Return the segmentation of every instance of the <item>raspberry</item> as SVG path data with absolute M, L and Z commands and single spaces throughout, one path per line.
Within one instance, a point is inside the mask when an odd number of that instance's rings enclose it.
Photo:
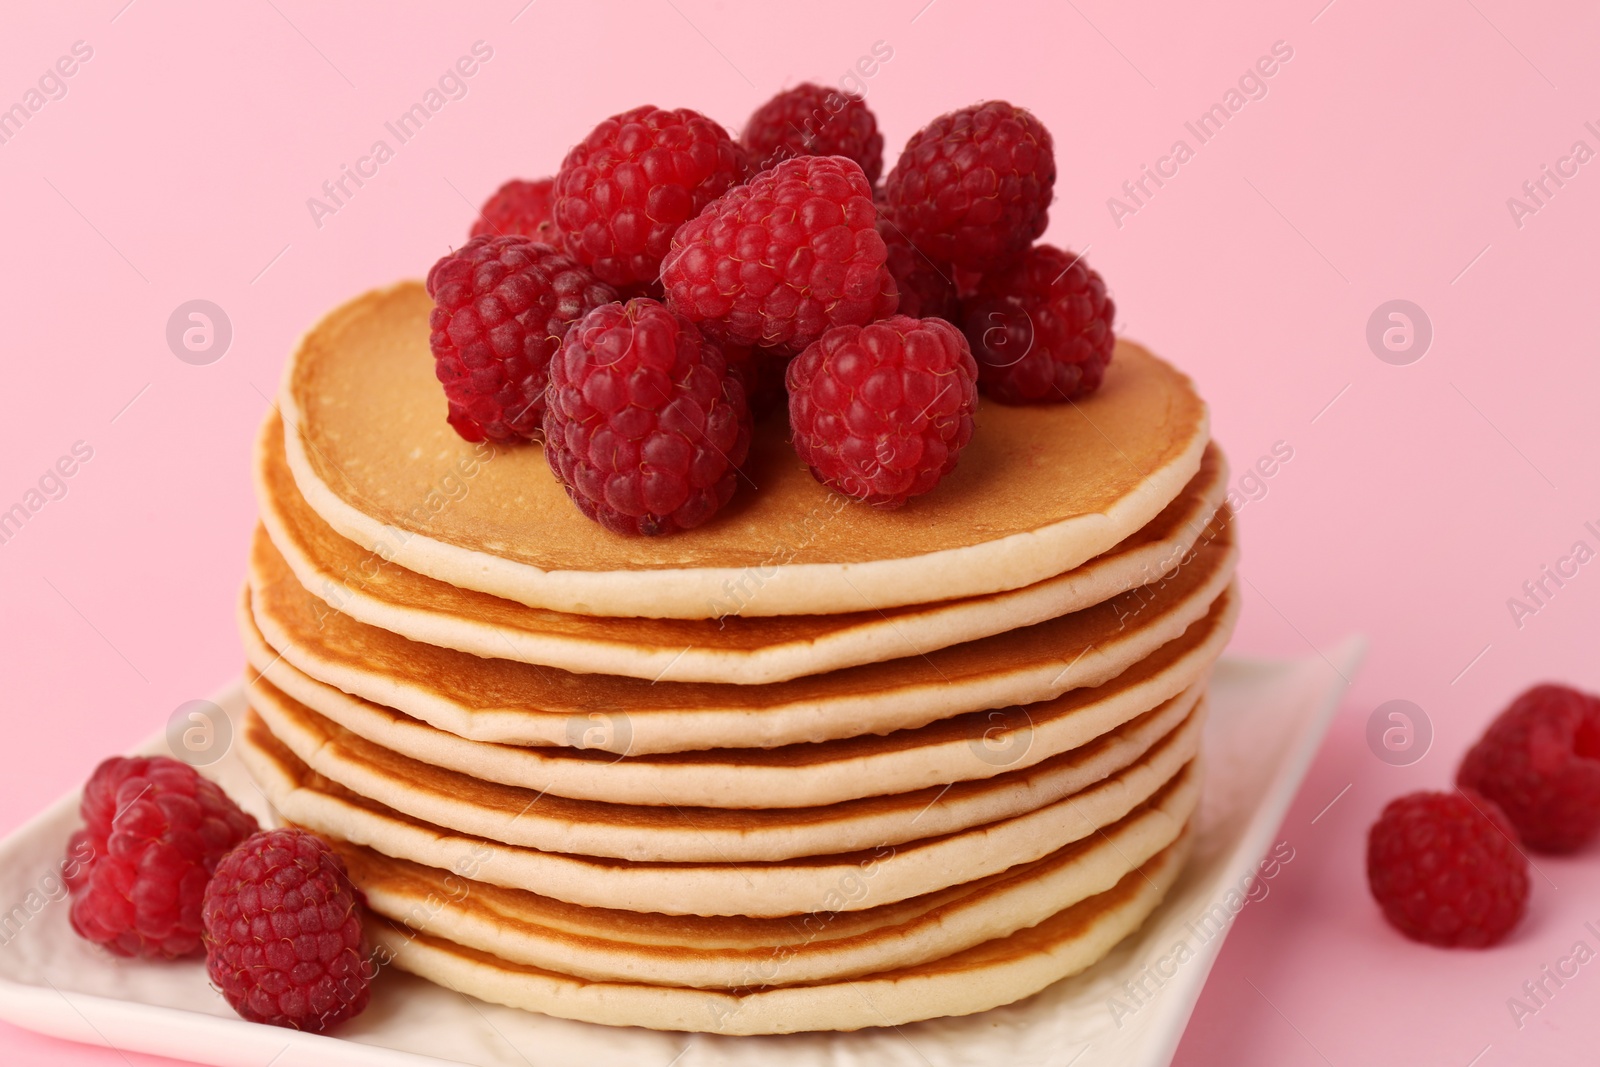
M 430 315 L 430 345 L 448 402 L 448 421 L 465 440 L 510 443 L 535 438 L 542 420 L 548 363 L 570 324 L 592 308 L 616 299 L 616 293 L 554 248 L 520 235 L 474 237 L 465 246 L 437 261 L 428 275 L 427 290 L 437 304 Z
M 954 265 L 951 269 L 951 277 L 956 287 L 958 299 L 965 300 L 974 296 L 982 279 L 981 272 L 970 270 Z
M 748 156 L 723 128 L 697 112 L 643 106 L 605 120 L 569 151 L 554 181 L 555 223 L 563 235 L 565 250 L 604 282 L 618 287 L 655 281 L 675 231 L 713 200 L 745 179 Z
M 858 164 L 842 156 L 787 159 L 724 195 L 679 230 L 661 270 L 669 304 L 716 341 L 744 345 L 784 346 L 798 351 L 832 326 L 864 324 L 893 313 L 897 300 L 893 280 L 885 266 L 886 247 L 876 228 L 871 188 Z
M 166 757 L 129 758 L 115 757 L 100 763 L 85 786 L 80 811 L 86 825 L 69 842 L 70 921 L 77 934 L 119 956 L 174 959 L 197 953 L 201 947 L 201 902 L 207 881 L 226 852 L 258 828 L 255 819 L 241 810 L 221 789 L 188 765 Z
M 1485 947 L 1498 941 L 1517 924 L 1525 910 L 1529 890 L 1528 863 L 1520 850 L 1516 830 L 1492 801 L 1464 790 L 1451 793 L 1418 792 L 1391 801 L 1368 833 L 1367 871 L 1370 890 L 1389 922 L 1412 939 L 1449 947 Z
M 974 295 L 963 303 L 963 324 L 978 363 L 980 385 L 985 394 L 1005 404 L 1075 401 L 1099 388 L 1116 343 L 1112 328 L 1116 305 L 1106 294 L 1103 279 L 1079 257 L 1043 243 L 1032 248 L 1011 268 L 983 276 Z
M 559 236 L 552 222 L 552 195 L 553 179 L 546 178 L 534 181 L 512 180 L 505 183 L 484 203 L 469 236 L 498 235 L 522 235 L 556 247 L 560 246 Z
M 758 170 L 767 169 L 779 162 L 793 157 L 840 155 L 851 159 L 861 167 L 869 184 L 875 184 L 881 174 L 883 140 L 875 118 L 863 98 L 805 82 L 795 88 L 779 93 L 759 108 L 749 118 L 741 138 Z
M 938 318 L 919 319 L 898 315 L 867 326 L 842 326 L 830 330 L 791 362 L 787 375 L 794 448 L 818 480 L 848 496 L 882 508 L 898 508 L 910 498 L 928 492 L 955 467 L 960 452 L 970 440 L 977 401 L 975 365 L 964 337 L 950 324 Z
M 1529 847 L 1548 852 L 1573 852 L 1600 834 L 1600 700 L 1562 685 L 1538 685 L 1519 696 L 1492 724 L 1464 758 L 1457 775 L 1457 785 L 1479 792 L 1501 806 Z
M 992 101 L 943 115 L 912 136 L 885 182 L 885 197 L 895 217 L 913 243 L 937 262 L 984 272 L 1010 264 L 1044 231 L 1056 173 L 1052 140 L 1044 126 L 1029 112 L 1001 101 Z
M 898 313 L 915 318 L 936 317 L 949 320 L 957 317 L 957 292 L 950 268 L 937 265 L 913 245 L 891 218 L 880 208 L 877 227 L 887 247 L 886 264 L 895 282 L 899 295 Z
M 343 860 L 316 836 L 296 828 L 259 832 L 224 857 L 205 893 L 203 906 L 208 975 L 234 1010 L 246 1020 L 319 1033 L 360 1013 L 368 1003 L 373 964 L 368 960 L 358 893 L 350 883 Z
M 738 376 L 729 372 L 723 353 L 692 325 L 655 300 L 633 299 L 625 305 L 609 304 L 593 311 L 571 329 L 550 367 L 550 398 L 544 422 L 546 459 L 581 512 L 617 533 L 655 535 L 699 526 L 730 500 L 750 445 L 753 420 Z

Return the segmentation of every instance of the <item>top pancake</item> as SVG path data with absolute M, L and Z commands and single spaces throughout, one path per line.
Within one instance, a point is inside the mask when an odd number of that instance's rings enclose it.
M 1137 345 L 1120 341 L 1101 390 L 1078 404 L 1021 407 L 981 404 L 971 445 L 939 488 L 893 512 L 859 505 L 817 483 L 792 453 L 781 418 L 759 426 L 740 488 L 728 507 L 705 527 L 656 539 L 613 534 L 580 515 L 548 469 L 539 446 L 495 447 L 466 443 L 448 425 L 427 342 L 430 301 L 420 283 L 410 282 L 366 294 L 333 311 L 304 337 L 289 365 L 282 397 L 288 463 L 304 499 L 329 525 L 364 548 L 431 578 L 535 606 L 579 614 L 669 618 L 839 613 L 1013 590 L 1067 571 L 1108 550 L 1158 515 L 1197 472 L 1208 437 L 1206 409 L 1187 378 Z
M 1194 547 L 1223 501 L 1228 467 L 1215 444 L 1207 446 L 1199 473 L 1158 517 L 1105 553 L 1071 571 L 1019 589 L 950 601 L 863 612 L 713 619 L 603 618 L 552 611 L 453 586 L 399 567 L 337 534 L 304 503 L 283 458 L 283 424 L 273 413 L 257 441 L 256 478 L 263 528 L 251 550 L 251 584 L 259 589 L 272 581 L 278 555 L 306 590 L 317 595 L 334 611 L 419 642 L 488 657 L 554 666 L 566 670 L 663 680 L 764 684 L 929 651 L 1015 629 L 1083 609 L 1170 574 Z

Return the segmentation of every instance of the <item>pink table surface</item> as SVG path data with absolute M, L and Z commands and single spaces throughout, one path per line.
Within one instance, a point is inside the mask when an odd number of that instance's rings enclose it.
M 1060 171 L 1049 239 L 1087 253 L 1116 295 L 1120 328 L 1189 370 L 1211 401 L 1216 434 L 1240 472 L 1278 447 L 1293 458 L 1244 490 L 1245 610 L 1235 652 L 1303 656 L 1357 630 L 1373 648 L 1281 833 L 1297 857 L 1238 920 L 1177 1055 L 1178 1064 L 1593 1064 L 1600 964 L 1589 964 L 1518 1024 L 1507 1002 L 1600 925 L 1600 853 L 1539 860 L 1529 918 L 1501 948 L 1451 953 L 1407 943 L 1382 924 L 1363 887 L 1363 832 L 1389 797 L 1443 784 L 1486 720 L 1527 684 L 1549 677 L 1599 689 L 1600 562 L 1584 566 L 1519 621 L 1507 603 L 1581 541 L 1600 548 L 1594 265 L 1600 214 L 1600 76 L 1592 58 L 1600 17 L 1593 5 L 1480 0 L 1237 2 L 1226 5 L 979 4 L 964 0 L 806 4 L 803 19 L 699 0 L 584 6 L 516 0 L 424 12 L 289 0 L 219 5 L 107 2 L 7 8 L 0 38 L 0 107 L 42 85 L 48 98 L 0 147 L 6 369 L 0 433 L 0 511 L 20 501 L 78 441 L 93 454 L 0 550 L 0 636 L 8 743 L 0 749 L 0 830 L 9 830 L 84 777 L 98 759 L 150 735 L 181 702 L 211 693 L 240 667 L 231 614 L 255 510 L 245 470 L 252 435 L 295 337 L 327 308 L 366 288 L 417 275 L 463 237 L 475 204 L 507 177 L 552 173 L 566 147 L 602 117 L 646 101 L 698 108 L 735 127 L 767 95 L 806 78 L 838 83 L 876 50 L 893 56 L 857 80 L 885 128 L 889 158 L 932 115 L 989 96 L 1030 105 L 1054 132 Z M 306 202 L 359 157 L 478 40 L 493 57 L 335 213 L 315 220 Z M 1374 707 L 1402 697 L 1424 708 L 1435 734 L 1428 755 L 1403 768 L 1380 761 L 1365 742 Z M 164 337 L 172 310 L 195 298 L 216 302 L 232 322 L 232 346 L 209 366 L 179 361 Z M 1413 301 L 1432 323 L 1432 346 L 1409 366 L 1379 360 L 1366 339 L 1369 316 L 1392 299 Z M 155 1063 L 0 1028 L 6 1063 Z M 1242 84 L 1238 110 L 1203 144 L 1186 126 Z M 1170 175 L 1133 201 L 1122 190 L 1148 165 Z M 45 76 L 76 44 L 92 54 L 58 82 Z M 1293 54 L 1257 81 L 1244 76 L 1275 49 Z M 1181 166 L 1161 162 L 1180 138 L 1194 151 Z

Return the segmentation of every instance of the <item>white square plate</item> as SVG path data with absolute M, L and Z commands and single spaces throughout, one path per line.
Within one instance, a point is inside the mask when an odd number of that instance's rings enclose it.
M 77 938 L 69 927 L 58 874 L 68 835 L 77 825 L 77 793 L 64 798 L 0 844 L 0 1018 L 22 1027 L 78 1041 L 232 1067 L 393 1067 L 447 1063 L 489 1067 L 858 1067 L 961 1067 L 990 1064 L 1160 1067 L 1169 1063 L 1250 878 L 1271 876 L 1260 865 L 1364 650 L 1360 639 L 1349 639 L 1328 660 L 1221 661 L 1211 684 L 1205 742 L 1207 775 L 1193 858 L 1169 897 L 1137 933 L 1094 968 L 1017 1004 L 972 1016 L 869 1031 L 748 1038 L 721 1038 L 572 1023 L 484 1003 L 400 973 L 381 975 L 368 1010 L 333 1037 L 302 1034 L 244 1022 L 210 989 L 201 963 L 159 964 L 119 960 Z M 231 753 L 205 770 L 259 818 L 267 806 Z M 237 719 L 244 709 L 242 690 L 235 685 L 215 701 Z M 157 737 L 143 751 L 166 752 L 165 737 Z

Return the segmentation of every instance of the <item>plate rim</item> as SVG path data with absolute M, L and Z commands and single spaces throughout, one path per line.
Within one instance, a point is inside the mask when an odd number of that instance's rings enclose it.
M 46 985 L 24 982 L 0 972 L 0 1018 L 15 1026 L 56 1039 L 190 1060 L 191 1062 L 208 1062 L 221 1067 L 258 1065 L 261 1055 L 281 1057 L 292 1045 L 314 1054 L 315 1062 L 348 1064 L 350 1067 L 448 1067 L 462 1062 L 331 1036 L 268 1028 L 237 1018 L 77 991 L 69 996 L 46 979 Z M 1346 678 L 1346 686 L 1324 686 L 1316 705 L 1286 743 L 1285 756 L 1278 764 L 1242 835 L 1218 866 L 1221 885 L 1235 881 L 1259 860 L 1286 815 L 1364 658 L 1369 642 L 1358 633 L 1342 639 L 1327 656 L 1318 654 L 1326 665 Z M 1233 923 L 1201 950 L 1197 967 L 1187 968 L 1174 992 L 1167 1019 L 1159 1023 L 1137 1063 L 1160 1067 L 1171 1062 Z M 79 804 L 82 788 L 75 788 L 46 806 L 0 840 L 0 865 Z M 1217 665 L 1244 669 L 1306 668 L 1316 665 L 1316 659 L 1226 655 Z M 109 1020 L 119 1032 L 122 1028 L 138 1026 L 142 1040 L 115 1044 L 78 1005 L 92 1007 L 103 1023 Z M 232 680 L 209 698 L 219 706 L 244 702 L 243 678 Z M 129 754 L 155 754 L 166 750 L 163 731 L 137 746 Z M 207 1061 L 192 1061 L 193 1043 L 202 1041 L 217 1051 Z

